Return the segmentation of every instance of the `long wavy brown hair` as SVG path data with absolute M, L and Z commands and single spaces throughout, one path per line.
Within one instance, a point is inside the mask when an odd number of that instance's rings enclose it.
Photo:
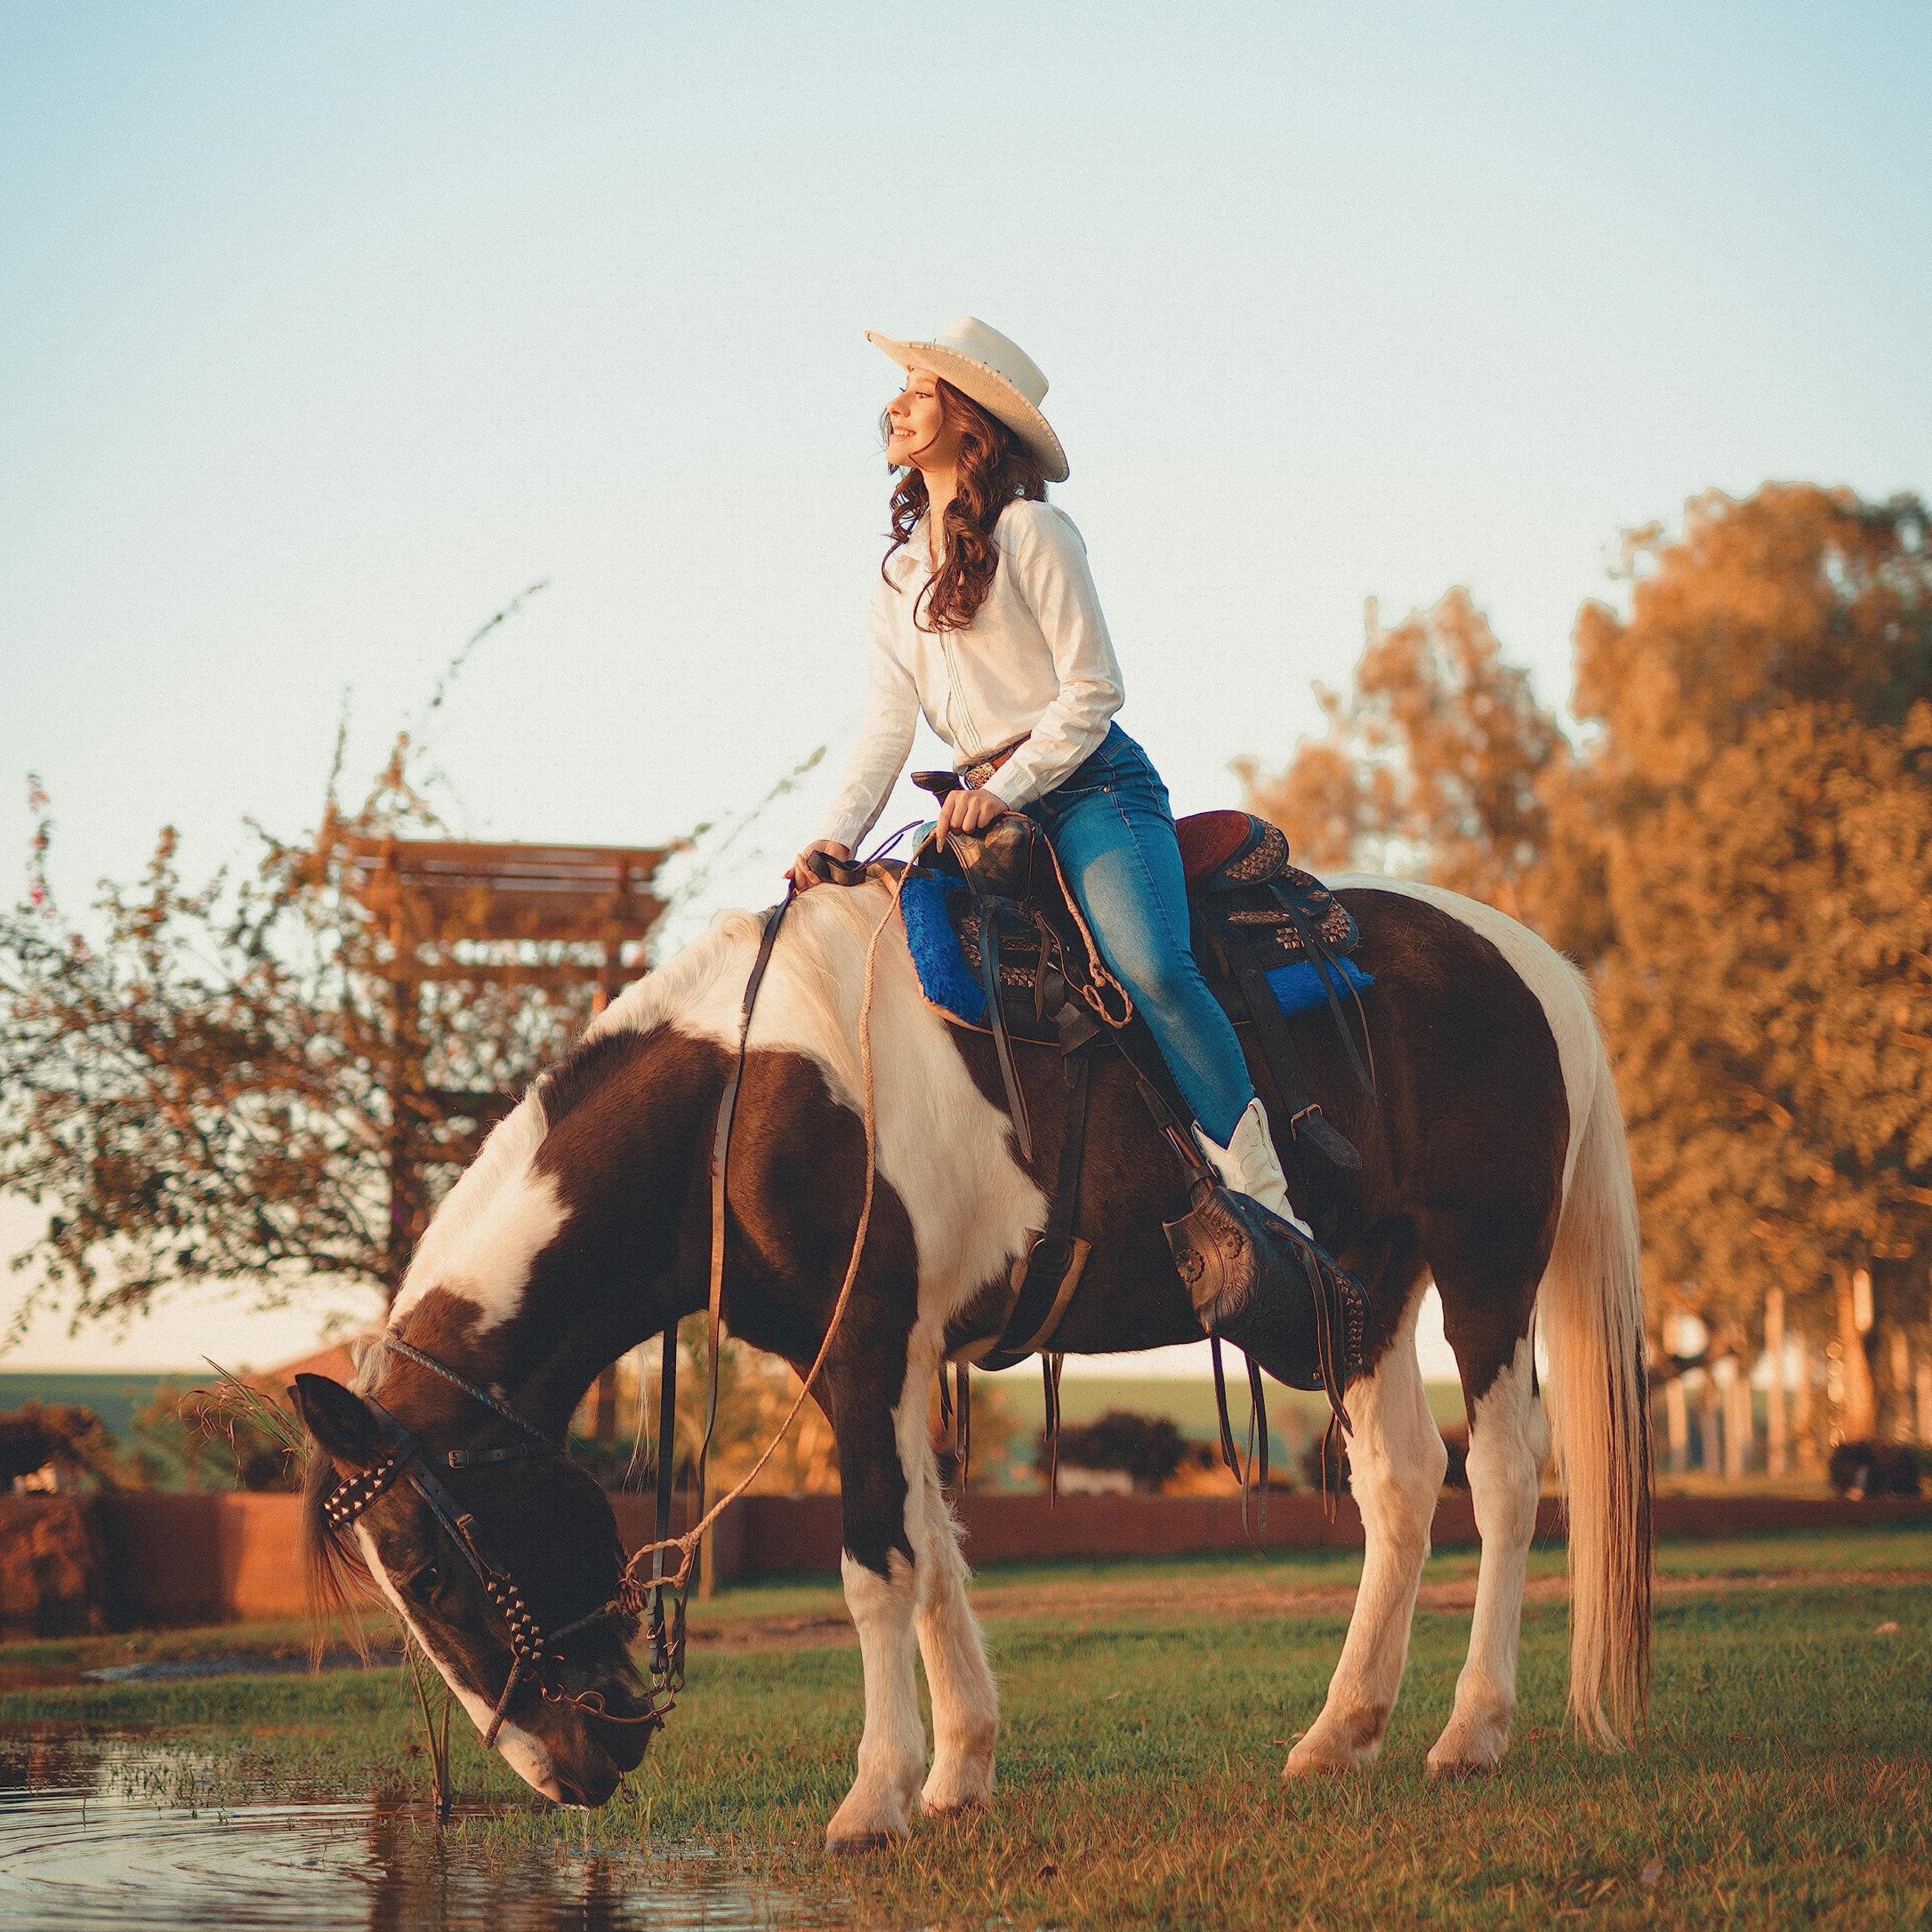
M 914 621 L 931 631 L 958 629 L 968 626 L 989 593 L 999 560 L 994 530 L 1003 509 L 1015 499 L 1044 501 L 1047 490 L 1041 466 L 1007 426 L 941 378 L 937 384 L 946 423 L 957 425 L 961 435 L 956 494 L 944 513 L 943 566 L 922 593 Z M 901 469 L 891 499 L 891 540 L 880 568 L 906 543 L 929 503 L 925 479 L 916 466 Z M 890 435 L 889 414 L 881 412 L 881 432 Z

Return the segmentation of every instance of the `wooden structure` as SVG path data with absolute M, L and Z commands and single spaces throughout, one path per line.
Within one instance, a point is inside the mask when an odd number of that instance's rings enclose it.
M 644 943 L 665 906 L 651 888 L 659 867 L 676 848 L 647 848 L 359 838 L 349 841 L 350 891 L 386 922 L 401 980 L 512 980 L 521 983 L 583 983 L 583 964 L 546 965 L 525 960 L 454 955 L 454 946 L 512 948 L 547 944 L 601 951 L 594 974 L 606 1000 L 624 983 L 623 949 Z
M 382 923 L 395 1008 L 394 1050 L 389 1076 L 392 1120 L 387 1164 L 392 1195 L 389 1246 L 392 1285 L 399 1278 L 426 1218 L 421 1130 L 436 1121 L 439 1158 L 449 1158 L 451 1124 L 467 1121 L 474 1141 L 512 1107 L 515 1095 L 431 1088 L 423 1080 L 417 995 L 424 983 L 522 985 L 565 992 L 590 984 L 595 1011 L 643 971 L 643 946 L 666 906 L 652 887 L 660 866 L 679 847 L 635 848 L 361 838 L 348 841 L 347 890 Z M 615 1387 L 598 1389 L 597 1420 L 614 1420 Z

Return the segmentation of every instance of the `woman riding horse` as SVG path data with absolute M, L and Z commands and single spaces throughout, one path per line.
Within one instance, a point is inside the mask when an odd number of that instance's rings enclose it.
M 944 1359 L 1001 1332 L 1008 1284 L 1050 1206 L 997 1103 L 996 1042 L 946 1022 L 924 998 L 891 887 L 879 880 L 801 900 L 785 924 L 737 912 L 624 991 L 521 1100 L 439 1206 L 352 1388 L 305 1375 L 295 1396 L 314 1443 L 304 1519 L 315 1602 L 366 1580 L 408 1625 L 489 1745 L 548 1796 L 599 1804 L 639 1760 L 663 1713 L 628 1651 L 647 1549 L 624 1557 L 608 1500 L 561 1450 L 571 1414 L 607 1363 L 709 1304 L 736 1338 L 808 1374 L 838 1445 L 842 1575 L 863 1660 L 866 1715 L 853 1785 L 827 1826 L 829 1847 L 863 1850 L 992 1795 L 998 1702 L 928 1427 L 928 1394 Z M 1521 1609 L 1545 1468 L 1558 1454 L 1568 1513 L 1572 1711 L 1583 1734 L 1611 1746 L 1629 1739 L 1643 1711 L 1651 1623 L 1650 1468 L 1638 1230 L 1622 1111 L 1586 983 L 1549 946 L 1494 909 L 1415 881 L 1336 881 L 1375 971 L 1361 998 L 1381 1075 L 1370 1100 L 1324 1015 L 1290 1020 L 1310 1084 L 1361 1158 L 1300 1199 L 1364 1295 L 1349 1469 L 1366 1542 L 1361 1583 L 1325 1703 L 1286 1759 L 1294 1777 L 1364 1765 L 1380 1752 L 1400 1686 L 1447 1455 L 1424 1389 L 1414 1337 L 1425 1280 L 1435 1282 L 1470 1423 L 1468 1478 L 1482 1547 L 1468 1655 L 1429 1767 L 1446 1775 L 1497 1768 L 1515 1712 Z M 971 835 L 1017 801 L 1048 826 L 1118 977 L 1130 983 L 1236 1188 L 1286 1204 L 1260 1113 L 1219 1021 L 1194 1008 L 1174 835 L 1158 778 L 1110 720 L 1120 686 L 1075 532 L 1040 494 L 1066 463 L 1034 408 L 1045 383 L 1012 345 L 970 321 L 933 345 L 889 345 L 912 372 L 892 413 L 899 537 L 875 608 L 872 723 L 823 851 L 860 835 L 907 753 L 917 700 L 968 761 L 1014 743 L 1013 755 L 949 806 L 944 829 Z M 1053 1345 L 1075 1355 L 1148 1349 L 1197 1339 L 1207 1324 L 1162 1236 L 1196 1192 L 1124 1055 L 1093 1066 L 1081 1221 L 1091 1247 Z M 1035 1164 L 1054 1172 L 1070 1130 L 1068 1082 L 1035 1081 Z M 1241 1201 L 1257 1251 L 1287 1225 Z M 740 1128 L 726 1172 L 717 1127 L 734 1094 Z M 915 543 L 931 491 L 945 542 Z M 930 1768 L 915 1659 L 922 1660 L 933 1712 Z M 746 991 L 768 966 L 749 1036 Z
M 1314 1248 L 1312 1233 L 1291 1209 L 1282 1168 L 1236 1033 L 1193 958 L 1183 866 L 1166 788 L 1143 748 L 1112 721 L 1124 699 L 1121 676 L 1076 527 L 1045 498 L 1046 485 L 1069 474 L 1063 445 L 1038 407 L 1048 380 L 1017 344 L 969 315 L 923 342 L 867 336 L 907 373 L 884 417 L 888 463 L 899 478 L 891 501 L 893 536 L 870 605 L 871 648 L 864 720 L 821 835 L 800 854 L 792 876 L 801 891 L 820 882 L 811 860 L 821 852 L 844 863 L 876 821 L 910 752 L 919 712 L 952 749 L 960 786 L 943 800 L 937 836 L 978 834 L 1004 813 L 1024 811 L 1044 829 L 1109 970 L 1127 987 L 1195 1118 L 1195 1135 L 1227 1189 L 1251 1199 Z M 1262 1300 L 1306 1291 L 1303 1271 L 1272 1266 L 1261 1257 Z

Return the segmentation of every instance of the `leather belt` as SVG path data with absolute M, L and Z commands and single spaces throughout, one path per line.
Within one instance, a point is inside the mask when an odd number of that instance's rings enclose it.
M 968 789 L 982 789 L 1027 740 L 1023 737 L 986 758 L 958 771 L 956 776 Z

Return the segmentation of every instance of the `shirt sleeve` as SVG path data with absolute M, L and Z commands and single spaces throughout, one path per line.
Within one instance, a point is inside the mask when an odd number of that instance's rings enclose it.
M 1121 676 L 1089 570 L 1084 543 L 1070 518 L 1044 503 L 1019 518 L 1013 544 L 1004 558 L 1051 651 L 1060 689 L 1018 750 L 985 788 L 1017 809 L 1060 784 L 1097 747 L 1124 697 Z
M 874 589 L 869 624 L 871 639 L 863 715 L 838 791 L 820 829 L 819 837 L 855 848 L 875 825 L 912 749 L 918 713 L 918 699 L 913 678 L 893 648 L 887 598 L 891 593 L 883 581 Z

